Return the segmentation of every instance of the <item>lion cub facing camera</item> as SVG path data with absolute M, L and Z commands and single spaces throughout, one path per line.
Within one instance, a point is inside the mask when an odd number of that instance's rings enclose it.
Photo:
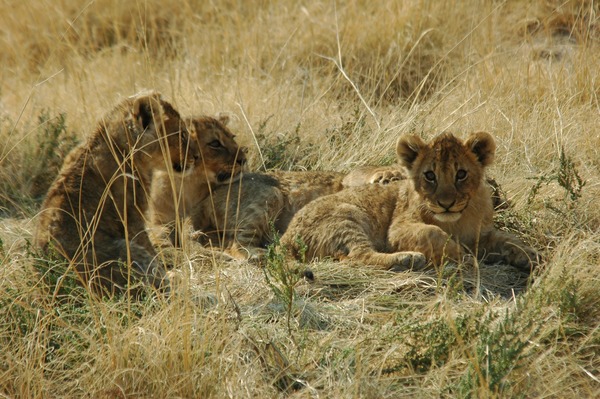
M 536 252 L 512 235 L 494 228 L 492 198 L 489 185 L 485 183 L 484 169 L 494 160 L 495 143 L 490 133 L 472 133 L 464 142 L 450 133 L 443 133 L 428 143 L 413 135 L 400 138 L 397 145 L 397 156 L 409 175 L 409 179 L 385 185 L 370 185 L 345 189 L 341 192 L 320 198 L 308 204 L 295 215 L 281 241 L 297 258 L 303 256 L 308 260 L 315 258 L 353 259 L 378 268 L 396 271 L 423 268 L 429 261 L 440 266 L 445 260 L 460 261 L 469 252 L 482 259 L 505 262 L 529 272 L 537 257 Z

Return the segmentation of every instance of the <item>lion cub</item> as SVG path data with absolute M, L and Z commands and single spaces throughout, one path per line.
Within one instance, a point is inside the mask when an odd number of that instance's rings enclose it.
M 192 173 L 182 173 L 176 170 L 162 170 L 155 173 L 152 181 L 149 217 L 152 225 L 166 227 L 171 243 L 177 247 L 181 244 L 183 221 L 199 203 L 211 194 L 212 188 L 220 184 L 226 184 L 239 178 L 239 175 L 245 167 L 246 161 L 245 148 L 239 146 L 235 140 L 235 136 L 227 127 L 229 117 L 221 115 L 216 118 L 208 116 L 199 116 L 184 119 L 199 150 L 200 158 Z
M 37 246 L 47 252 L 56 252 L 73 264 L 83 283 L 98 294 L 124 292 L 138 282 L 168 291 L 169 285 L 164 266 L 160 263 L 146 230 L 146 214 L 151 180 L 154 170 L 169 168 L 189 174 L 199 156 L 198 150 L 178 112 L 157 93 L 136 95 L 124 101 L 100 120 L 93 134 L 66 157 L 59 175 L 50 188 L 41 209 L 35 241 Z
M 295 214 L 304 206 L 317 198 L 338 192 L 347 187 L 379 183 L 383 184 L 406 178 L 401 168 L 393 166 L 387 167 L 363 166 L 348 173 L 321 171 L 272 171 L 261 173 L 244 173 L 239 180 L 231 184 L 216 187 L 212 194 L 199 204 L 191 213 L 193 226 L 198 232 L 197 237 L 202 243 L 223 248 L 231 255 L 240 258 L 257 258 L 262 255 L 266 246 L 272 242 L 273 234 L 283 234 Z
M 429 143 L 425 143 L 417 136 L 412 135 L 400 138 L 397 145 L 397 153 L 400 163 L 408 170 L 409 179 L 385 185 L 371 185 L 347 189 L 311 202 L 295 215 L 280 243 L 287 247 L 295 257 L 309 260 L 315 258 L 353 259 L 378 268 L 397 271 L 423 267 L 430 261 L 439 266 L 446 260 L 459 261 L 468 253 L 495 261 L 501 260 L 525 270 L 530 270 L 536 258 L 536 252 L 512 235 L 495 229 L 493 225 L 493 203 L 489 185 L 485 183 L 484 170 L 494 159 L 495 143 L 490 133 L 472 133 L 464 142 L 449 133 L 442 134 Z

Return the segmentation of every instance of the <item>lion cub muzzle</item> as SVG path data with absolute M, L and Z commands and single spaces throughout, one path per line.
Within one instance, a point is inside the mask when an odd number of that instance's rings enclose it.
M 247 149 L 241 146 L 237 152 L 234 163 L 227 169 L 223 170 L 218 173 L 216 177 L 219 184 L 227 183 L 231 183 L 239 180 L 242 174 L 246 170 L 247 160 L 246 155 Z
M 456 198 L 449 199 L 438 199 L 435 205 L 430 207 L 434 218 L 439 221 L 445 223 L 453 223 L 458 221 L 462 217 L 462 212 L 466 209 L 468 202 L 466 201 L 463 203 L 457 203 Z
M 199 147 L 196 141 L 190 138 L 190 134 L 186 130 L 179 133 L 180 137 L 181 149 L 175 156 L 171 155 L 172 165 L 172 170 L 181 174 L 186 175 L 192 172 L 198 164 L 200 159 L 200 154 Z
M 434 214 L 434 218 L 439 221 L 445 223 L 452 223 L 457 221 L 461 218 L 462 214 L 460 212 L 456 212 L 446 211 L 447 212 L 437 213 Z

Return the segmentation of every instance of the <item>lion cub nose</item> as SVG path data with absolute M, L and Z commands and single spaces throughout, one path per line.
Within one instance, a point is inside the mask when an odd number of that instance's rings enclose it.
M 439 206 L 443 208 L 447 211 L 454 205 L 456 201 L 454 200 L 438 200 L 437 202 Z
M 248 151 L 249 150 L 245 147 L 241 147 L 239 151 L 237 156 L 236 163 L 241 166 L 244 166 L 247 162 L 246 155 Z

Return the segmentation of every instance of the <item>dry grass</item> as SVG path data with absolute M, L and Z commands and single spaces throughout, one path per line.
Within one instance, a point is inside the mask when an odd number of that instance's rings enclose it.
M 596 131 L 600 114 L 600 8 L 595 1 L 424 1 L 279 1 L 176 2 L 171 0 L 23 1 L 3 0 L 0 21 L 0 397 L 84 397 L 117 398 L 178 397 L 600 397 L 600 207 L 600 134 Z M 509 268 L 482 265 L 477 272 L 381 273 L 362 266 L 325 262 L 312 265 L 317 281 L 309 284 L 288 271 L 288 265 L 273 256 L 264 270 L 244 263 L 229 264 L 207 258 L 191 243 L 176 255 L 176 295 L 167 302 L 151 297 L 141 302 L 92 299 L 67 276 L 60 291 L 53 291 L 62 266 L 42 280 L 33 271 L 37 255 L 29 247 L 40 199 L 69 147 L 91 130 L 98 117 L 121 98 L 145 88 L 159 89 L 183 114 L 229 112 L 241 143 L 251 148 L 251 166 L 345 170 L 364 163 L 393 163 L 393 146 L 400 133 L 416 132 L 428 137 L 445 128 L 460 132 L 487 130 L 495 135 L 498 145 L 497 161 L 490 171 L 508 194 L 513 207 L 498 217 L 498 224 L 516 231 L 544 253 L 545 264 L 530 281 Z

